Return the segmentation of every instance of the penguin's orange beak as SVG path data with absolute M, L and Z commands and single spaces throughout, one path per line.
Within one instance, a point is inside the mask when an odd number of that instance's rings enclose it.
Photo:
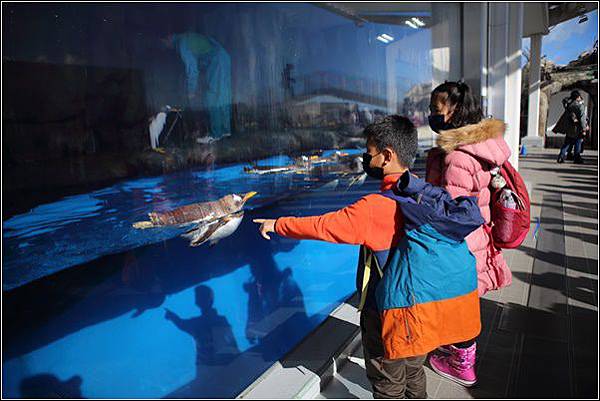
M 259 193 L 252 191 L 247 193 L 243 196 L 243 201 L 244 203 L 248 200 Z

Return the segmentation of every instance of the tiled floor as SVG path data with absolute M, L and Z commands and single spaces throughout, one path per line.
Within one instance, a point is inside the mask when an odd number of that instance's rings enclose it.
M 507 288 L 487 294 L 481 301 L 483 330 L 478 340 L 478 385 L 469 390 L 438 376 L 427 367 L 428 393 L 430 398 L 597 398 L 598 362 L 598 162 L 597 152 L 585 150 L 585 165 L 575 165 L 570 162 L 560 165 L 555 162 L 557 152 L 553 150 L 540 150 L 520 159 L 520 170 L 530 189 L 532 222 L 530 234 L 519 249 L 505 251 L 505 257 L 513 273 L 513 284 Z M 360 360 L 362 353 L 360 348 L 354 352 L 355 362 L 348 361 L 318 398 L 373 398 Z

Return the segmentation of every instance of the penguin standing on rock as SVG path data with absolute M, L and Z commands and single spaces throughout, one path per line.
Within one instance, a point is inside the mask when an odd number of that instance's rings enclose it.
M 177 112 L 178 110 L 167 105 L 161 109 L 161 111 L 154 116 L 149 119 L 149 130 L 150 144 L 153 150 L 161 153 L 165 153 L 164 149 L 159 146 L 159 137 L 163 130 L 167 120 L 167 114 L 170 112 Z

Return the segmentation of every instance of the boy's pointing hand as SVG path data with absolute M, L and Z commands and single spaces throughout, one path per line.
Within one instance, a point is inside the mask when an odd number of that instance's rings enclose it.
M 254 219 L 253 222 L 256 223 L 261 224 L 259 230 L 261 234 L 265 239 L 270 240 L 268 233 L 273 232 L 275 232 L 275 224 L 276 220 L 272 219 Z

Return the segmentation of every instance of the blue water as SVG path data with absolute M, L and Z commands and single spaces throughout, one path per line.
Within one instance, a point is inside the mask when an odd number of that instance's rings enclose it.
M 27 213 L 15 216 L 3 222 L 3 289 L 8 290 L 69 267 L 84 263 L 102 256 L 173 238 L 184 231 L 183 229 L 137 230 L 132 227 L 133 222 L 147 220 L 147 213 L 154 211 L 164 211 L 195 202 L 214 200 L 227 194 L 256 191 L 260 194 L 247 204 L 247 208 L 252 209 L 269 203 L 278 197 L 291 195 L 298 191 L 319 187 L 335 176 L 308 176 L 301 174 L 271 174 L 257 175 L 243 173 L 243 163 L 209 170 L 185 171 L 157 177 L 129 180 L 91 193 L 67 197 L 57 202 L 36 207 Z M 293 162 L 288 156 L 276 156 L 258 161 L 258 165 L 287 165 Z M 351 154 L 361 152 L 357 149 L 345 150 Z M 332 154 L 329 150 L 324 156 Z
M 338 178 L 332 174 L 307 176 L 303 174 L 248 175 L 244 173 L 242 164 L 205 171 L 193 171 L 128 181 L 84 195 L 72 196 L 4 222 L 4 335 L 3 397 L 67 396 L 93 398 L 234 397 L 322 322 L 332 310 L 353 293 L 357 256 L 356 247 L 273 237 L 271 242 L 261 238 L 252 218 L 288 215 L 312 215 L 338 209 L 377 189 L 379 183 L 369 180 L 361 187 L 346 188 L 350 176 Z M 135 230 L 130 225 L 153 210 L 164 210 L 193 202 L 214 199 L 232 192 L 242 193 L 252 190 L 257 191 L 237 232 L 214 246 L 189 247 L 177 229 Z M 290 161 L 283 157 L 262 160 L 260 164 L 286 164 Z

